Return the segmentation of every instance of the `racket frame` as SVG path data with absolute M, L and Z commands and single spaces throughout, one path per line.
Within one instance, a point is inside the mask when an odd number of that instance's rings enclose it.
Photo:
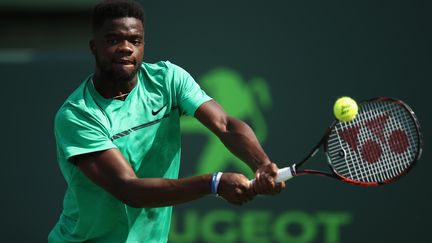
M 333 129 L 339 122 L 338 120 L 334 120 L 331 124 L 326 130 L 325 133 L 319 142 L 305 158 L 298 163 L 297 163 L 290 167 L 294 168 L 294 172 L 292 176 L 297 176 L 309 174 L 324 176 L 336 179 L 345 182 L 352 184 L 364 186 L 375 186 L 387 184 L 391 183 L 397 180 L 401 177 L 409 172 L 415 165 L 420 158 L 422 154 L 423 148 L 423 139 L 422 134 L 420 130 L 420 125 L 418 120 L 413 110 L 404 102 L 400 100 L 394 98 L 388 97 L 376 97 L 361 102 L 360 106 L 365 103 L 372 102 L 382 101 L 393 102 L 401 106 L 409 112 L 410 116 L 413 121 L 415 125 L 418 136 L 418 149 L 416 154 L 413 160 L 408 167 L 403 172 L 396 176 L 390 179 L 380 182 L 365 182 L 353 180 L 338 174 L 333 165 L 328 154 L 328 139 Z M 330 166 L 331 173 L 316 170 L 308 169 L 297 169 L 299 168 L 316 154 L 320 149 L 323 145 L 323 150 L 327 160 L 327 164 Z

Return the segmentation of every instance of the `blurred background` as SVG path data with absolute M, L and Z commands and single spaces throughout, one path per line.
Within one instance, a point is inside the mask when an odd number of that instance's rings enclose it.
M 320 139 L 325 128 L 332 120 L 332 104 L 337 97 L 345 95 L 361 100 L 376 96 L 389 96 L 401 99 L 411 105 L 420 120 L 424 137 L 424 154 L 414 169 L 398 182 L 386 186 L 364 188 L 314 176 L 296 178 L 288 182 L 286 190 L 276 197 L 261 197 L 242 207 L 229 206 L 222 200 L 211 197 L 175 207 L 169 242 L 285 242 L 305 243 L 314 242 L 332 243 L 343 242 L 428 242 L 432 203 L 430 182 L 427 177 L 432 168 L 429 142 L 432 137 L 430 125 L 432 121 L 430 103 L 432 52 L 431 17 L 432 3 L 428 1 L 290 1 L 196 1 L 141 1 L 147 14 L 145 62 L 168 60 L 188 70 L 209 94 L 218 100 L 229 113 L 248 122 L 255 131 L 272 160 L 283 166 L 299 161 Z M 4 210 L 0 226 L 2 242 L 46 242 L 47 235 L 59 216 L 66 184 L 57 165 L 53 129 L 54 114 L 69 94 L 93 71 L 94 63 L 88 48 L 91 9 L 96 0 L 39 0 L 1 0 L 0 5 L 0 79 L 4 87 L 1 101 L 6 106 L 0 123 L 3 128 L 1 181 L 2 193 L 0 204 Z M 215 138 L 192 120 L 186 118 L 182 120 L 183 150 L 181 177 L 216 171 L 237 171 L 252 175 L 219 144 Z M 323 164 L 325 157 L 317 156 L 315 165 Z

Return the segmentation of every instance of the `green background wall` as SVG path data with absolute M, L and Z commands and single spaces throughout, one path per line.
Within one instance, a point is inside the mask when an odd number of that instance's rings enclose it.
M 366 188 L 340 183 L 326 178 L 302 177 L 288 181 L 286 190 L 276 197 L 260 197 L 243 207 L 228 206 L 224 201 L 210 197 L 176 207 L 171 238 L 172 242 L 326 242 L 428 242 L 431 215 L 431 189 L 428 175 L 432 168 L 429 142 L 432 137 L 430 125 L 432 121 L 429 97 L 432 57 L 430 24 L 432 4 L 427 1 L 314 1 L 142 1 L 147 13 L 145 61 L 169 60 L 185 68 L 201 83 L 212 71 L 224 69 L 236 74 L 243 89 L 227 89 L 219 92 L 220 84 L 206 90 L 218 98 L 227 110 L 237 113 L 253 127 L 264 133 L 263 146 L 274 161 L 283 166 L 301 159 L 318 140 L 333 118 L 331 112 L 333 100 L 342 95 L 349 95 L 359 100 L 381 95 L 396 97 L 405 101 L 413 107 L 421 123 L 425 141 L 423 157 L 411 173 L 394 184 L 378 187 Z M 3 110 L 1 122 L 3 132 L 0 175 L 2 188 L 1 242 L 43 242 L 60 213 L 65 184 L 56 163 L 53 133 L 53 116 L 66 97 L 93 69 L 93 60 L 86 47 L 89 37 L 89 10 L 88 6 L 74 7 L 68 5 L 52 7 L 42 5 L 29 7 L 0 5 L 0 64 Z M 186 131 L 183 138 L 183 157 L 181 176 L 189 176 L 197 173 L 204 147 L 209 146 L 211 139 L 195 127 Z M 267 87 L 270 96 L 266 103 L 254 90 L 254 80 L 262 80 L 260 88 Z M 250 101 L 230 101 L 230 97 L 240 97 L 251 95 Z M 233 163 L 224 170 L 239 170 Z M 322 156 L 317 158 L 316 165 L 326 160 Z

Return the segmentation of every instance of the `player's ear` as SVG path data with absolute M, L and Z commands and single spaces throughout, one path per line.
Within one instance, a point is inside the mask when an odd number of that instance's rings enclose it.
M 94 39 L 93 39 L 89 41 L 89 47 L 93 55 L 95 55 L 96 51 L 96 47 Z

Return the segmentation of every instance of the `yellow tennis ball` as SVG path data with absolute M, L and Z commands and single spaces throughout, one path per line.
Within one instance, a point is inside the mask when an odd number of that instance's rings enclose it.
M 342 97 L 338 99 L 337 99 L 334 105 L 333 110 L 335 116 L 339 121 L 343 122 L 347 122 L 355 119 L 356 116 L 358 112 L 358 106 L 356 102 L 356 101 L 349 97 Z

